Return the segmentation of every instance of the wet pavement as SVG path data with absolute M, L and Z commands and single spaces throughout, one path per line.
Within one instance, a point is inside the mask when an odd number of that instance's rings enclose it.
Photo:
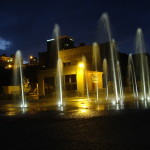
M 94 102 L 90 102 L 84 99 L 68 99 L 65 106 L 58 106 L 52 101 L 50 102 L 46 100 L 44 101 L 36 100 L 38 101 L 28 101 L 28 108 L 21 108 L 14 103 L 0 101 L 0 127 L 1 147 L 6 150 L 8 149 L 12 150 L 23 149 L 28 150 L 26 149 L 57 150 L 112 150 L 142 150 L 149 149 L 150 145 L 149 139 L 150 131 L 150 102 L 126 102 L 122 104 L 95 104 Z

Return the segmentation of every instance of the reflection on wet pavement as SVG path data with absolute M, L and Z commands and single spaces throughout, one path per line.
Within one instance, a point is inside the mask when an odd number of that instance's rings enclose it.
M 146 101 L 137 101 L 125 102 L 120 104 L 110 103 L 103 103 L 95 104 L 97 103 L 91 101 L 87 101 L 87 99 L 67 99 L 64 106 L 58 106 L 54 101 L 50 102 L 48 100 L 42 101 L 34 101 L 28 102 L 28 107 L 22 108 L 18 105 L 14 103 L 7 103 L 9 104 L 3 103 L 1 100 L 0 107 L 0 116 L 10 116 L 31 115 L 37 115 L 41 113 L 41 112 L 45 112 L 48 114 L 52 113 L 57 114 L 57 117 L 70 118 L 89 118 L 97 116 L 105 115 L 109 115 L 117 113 L 124 112 L 131 110 L 141 110 L 150 109 L 150 102 Z

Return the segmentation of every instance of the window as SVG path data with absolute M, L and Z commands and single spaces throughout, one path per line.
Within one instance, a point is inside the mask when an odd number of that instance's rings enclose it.
M 50 95 L 55 89 L 55 81 L 54 77 L 47 77 L 49 78 L 44 78 L 44 87 L 46 96 Z
M 63 63 L 64 67 L 70 66 L 70 62 L 65 62 Z
M 76 74 L 71 74 L 73 75 L 65 75 L 65 90 L 77 90 L 76 76 Z

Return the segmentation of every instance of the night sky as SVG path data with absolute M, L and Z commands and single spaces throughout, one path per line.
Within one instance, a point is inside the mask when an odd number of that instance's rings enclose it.
M 91 44 L 97 40 L 98 27 L 98 23 L 101 16 L 103 12 L 107 12 L 110 19 L 113 38 L 118 42 L 119 51 L 126 53 L 134 53 L 134 41 L 137 28 L 141 27 L 143 31 L 145 42 L 147 52 L 150 52 L 150 6 L 147 1 L 141 0 L 142 1 L 128 0 L 87 0 L 78 0 L 74 1 L 70 0 L 30 0 L 4 0 L 0 2 L 0 54 L 6 53 L 7 55 L 14 54 L 17 50 L 21 50 L 24 58 L 26 61 L 30 55 L 38 56 L 38 52 L 46 51 L 46 40 L 52 38 L 52 35 L 55 22 L 60 26 L 61 35 L 67 35 L 72 37 L 75 41 L 75 46 L 79 46 L 79 43 Z

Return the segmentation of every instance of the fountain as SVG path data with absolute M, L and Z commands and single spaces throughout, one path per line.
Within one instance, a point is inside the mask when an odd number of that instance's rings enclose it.
M 116 66 L 117 64 L 116 68 L 117 74 L 118 83 L 118 87 L 120 87 L 118 90 L 120 98 L 120 100 L 123 100 L 124 98 L 123 87 L 122 82 L 122 78 L 121 73 L 120 64 L 118 60 Z
M 81 107 L 73 104 L 78 101 L 79 104 L 84 104 L 86 109 L 85 101 L 92 108 L 105 105 L 106 108 L 108 105 L 113 107 L 117 110 L 124 109 L 123 102 L 133 104 L 133 100 L 137 108 L 140 108 L 143 104 L 145 108 L 149 108 L 148 103 L 150 99 L 150 84 L 149 61 L 145 49 L 145 48 L 142 30 L 138 27 L 136 35 L 136 40 L 135 55 L 129 54 L 129 56 L 124 55 L 126 61 L 128 58 L 128 61 L 127 68 L 128 77 L 121 73 L 125 68 L 121 68 L 122 63 L 117 56 L 117 49 L 115 40 L 113 40 L 110 27 L 109 18 L 107 14 L 103 13 L 100 19 L 100 30 L 105 34 L 98 34 L 105 41 L 94 42 L 92 46 L 82 47 L 84 45 L 80 45 L 80 47 L 73 47 L 66 43 L 64 45 L 69 45 L 66 50 L 60 47 L 65 43 L 60 43 L 60 39 L 59 35 L 60 31 L 59 26 L 55 23 L 53 34 L 53 39 L 50 39 L 50 43 L 53 47 L 48 50 L 46 54 L 51 57 L 49 63 L 45 68 L 40 70 L 39 77 L 42 80 L 39 82 L 40 88 L 40 96 L 52 96 L 56 94 L 53 98 L 53 104 L 57 103 L 59 110 L 64 111 L 64 105 L 66 99 L 66 104 L 68 103 L 77 107 Z M 27 106 L 24 93 L 25 91 L 23 83 L 22 58 L 21 52 L 18 50 L 16 53 L 14 67 L 14 85 L 19 84 L 20 86 L 21 106 L 24 110 Z M 81 69 L 77 64 L 82 60 Z M 126 84 L 125 82 L 127 78 L 128 87 L 122 86 Z M 69 41 L 73 43 L 73 39 L 69 37 Z M 64 93 L 65 83 L 66 85 L 66 93 Z M 102 76 L 103 74 L 103 82 L 101 82 Z M 49 90 L 52 94 L 48 95 Z M 62 49 L 61 54 L 58 52 Z M 122 75 L 124 75 L 123 78 L 125 80 L 122 80 Z M 103 50 L 103 45 L 106 46 Z M 65 66 L 63 69 L 63 62 Z M 56 85 L 56 91 L 54 88 Z M 126 89 L 128 91 L 125 93 Z M 86 94 L 83 93 L 86 91 Z M 53 82 L 49 81 L 53 80 Z M 70 95 L 72 96 L 70 99 Z M 129 100 L 128 102 L 125 100 Z M 38 103 L 38 107 L 40 106 Z
M 87 100 L 89 101 L 90 100 L 89 93 L 88 79 L 87 76 L 87 68 L 86 63 L 87 65 L 86 61 L 86 57 L 84 56 L 82 56 L 82 61 L 84 65 L 84 76 L 85 80 L 86 90 Z
M 150 98 L 149 96 L 150 92 L 150 81 L 149 77 L 148 60 L 146 54 L 144 41 L 143 34 L 141 28 L 138 28 L 136 34 L 136 43 L 135 52 L 137 53 L 135 61 L 136 61 L 136 75 L 137 75 L 136 77 L 138 81 L 139 90 L 138 94 L 139 92 L 139 98 L 142 100 L 146 100 Z
M 14 85 L 18 84 L 19 82 L 21 89 L 21 99 L 22 103 L 21 101 L 21 107 L 27 107 L 27 104 L 25 103 L 24 88 L 23 83 L 23 79 L 22 64 L 22 58 L 21 51 L 18 50 L 16 53 L 15 57 L 14 70 Z
M 93 59 L 92 57 L 93 68 L 96 72 L 97 79 L 96 86 L 96 98 L 95 102 L 98 102 L 99 97 L 98 84 L 98 72 L 100 65 L 100 51 L 97 43 L 95 43 L 97 42 L 93 43 Z
M 59 89 L 57 90 L 59 102 L 58 105 L 61 106 L 63 105 L 63 86 L 62 88 L 63 82 L 62 80 L 63 76 L 63 67 L 62 62 L 60 58 L 58 58 L 57 65 L 57 72 L 56 76 L 57 80 L 57 86 L 55 86 Z
M 145 62 L 146 62 L 145 67 L 147 68 L 146 72 L 147 82 L 147 99 L 150 100 L 150 75 L 148 61 L 149 63 L 148 58 L 146 55 Z
M 103 73 L 104 77 L 103 80 L 105 84 L 106 88 L 106 97 L 105 97 L 107 101 L 108 99 L 108 91 L 109 93 L 108 88 L 108 72 L 107 59 L 105 57 L 103 60 Z
M 128 70 L 128 77 L 127 78 L 128 82 L 127 80 L 129 88 L 132 89 L 134 97 L 135 98 L 137 99 L 138 97 L 138 93 L 137 84 L 135 72 L 134 65 L 133 61 L 132 54 L 129 54 L 128 61 L 128 68 L 127 66 Z
M 55 41 L 56 50 L 55 48 L 56 53 L 55 51 L 56 57 L 55 55 L 57 63 L 56 69 L 57 68 L 56 74 L 57 84 L 56 88 L 58 89 L 56 89 L 58 96 L 59 101 L 58 104 L 59 106 L 63 106 L 63 80 L 62 82 L 63 74 L 63 67 L 61 59 L 59 57 L 59 49 L 60 51 L 59 38 L 60 29 L 58 25 L 59 24 L 55 24 L 54 29 L 53 36 L 56 42 Z
M 116 103 L 119 103 L 119 101 L 123 100 L 123 88 L 121 82 L 122 84 L 122 79 L 119 70 L 117 70 L 117 63 L 118 62 L 116 46 L 115 41 L 112 39 L 110 26 L 108 14 L 107 16 L 107 13 L 103 13 L 100 19 L 100 29 L 102 33 L 101 35 L 104 35 L 100 38 L 102 38 L 102 41 L 109 42 L 110 57 L 108 61 L 109 61 L 109 66 L 110 64 L 109 68 L 110 68 L 109 78 L 111 81 L 113 85 L 114 90 L 115 98 L 110 97 L 112 98 L 110 99 L 114 99 L 113 101 L 113 103 L 115 99 Z M 118 71 L 119 75 L 118 73 L 118 78 L 117 75 L 117 71 Z M 120 89 L 122 90 L 119 90 Z

